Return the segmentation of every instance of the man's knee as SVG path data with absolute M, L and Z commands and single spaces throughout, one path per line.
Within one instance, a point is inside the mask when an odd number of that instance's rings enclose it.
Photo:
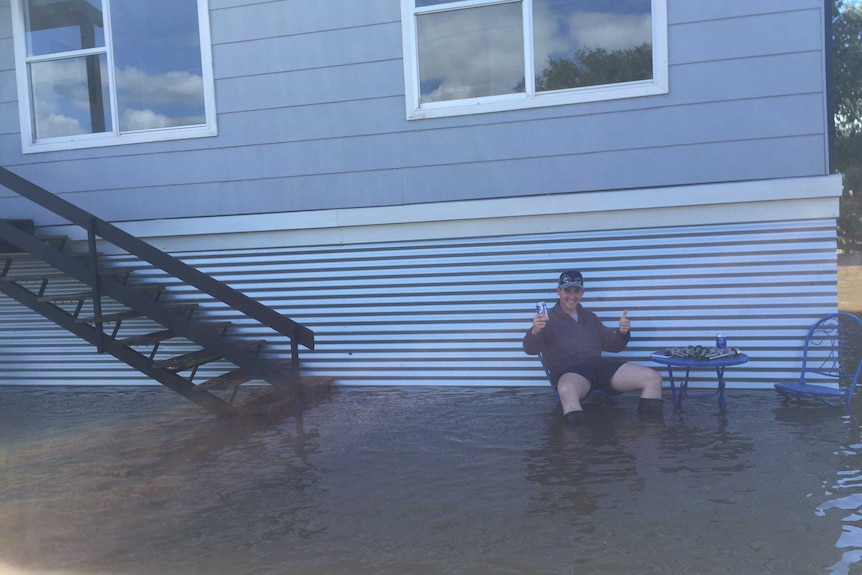
M 662 377 L 658 372 L 651 368 L 632 363 L 626 363 L 617 373 L 612 380 L 612 386 L 619 391 L 643 391 L 653 395 L 657 393 L 661 394 L 662 384 Z
M 575 374 L 567 373 L 560 378 L 557 385 L 558 393 L 565 395 L 570 393 L 579 398 L 584 398 L 589 391 L 590 387 L 589 382 L 581 376 Z
M 645 368 L 649 372 L 645 378 L 645 387 L 655 390 L 661 390 L 663 381 L 661 376 L 656 370 L 649 368 Z

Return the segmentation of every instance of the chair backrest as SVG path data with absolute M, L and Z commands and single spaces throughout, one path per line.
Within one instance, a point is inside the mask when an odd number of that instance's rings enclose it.
M 816 322 L 809 330 L 806 336 L 803 349 L 802 371 L 799 383 L 806 383 L 806 375 L 814 374 L 828 378 L 837 378 L 840 384 L 847 384 L 848 402 L 854 391 L 862 371 L 862 320 L 853 314 L 841 312 L 825 316 Z
M 544 370 L 550 384 L 559 402 L 560 398 L 557 389 L 552 380 L 550 372 L 546 365 L 544 361 L 543 355 L 539 352 L 538 357 L 540 362 Z

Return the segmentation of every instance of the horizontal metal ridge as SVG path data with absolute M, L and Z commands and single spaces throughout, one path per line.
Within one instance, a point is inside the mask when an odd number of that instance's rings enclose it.
M 709 344 L 718 332 L 752 356 L 750 363 L 727 370 L 729 387 L 771 387 L 771 382 L 791 380 L 800 362 L 798 351 L 807 326 L 837 307 L 835 231 L 833 220 L 714 225 L 598 232 L 574 232 L 476 238 L 205 251 L 173 255 L 315 331 L 316 350 L 301 353 L 303 375 L 334 376 L 339 384 L 424 385 L 548 385 L 537 359 L 524 354 L 520 344 L 538 300 L 553 304 L 556 275 L 564 269 L 582 269 L 586 284 L 584 303 L 612 328 L 625 308 L 633 322 L 633 340 L 619 358 L 665 370 L 648 359 L 651 352 L 671 346 Z M 4 366 L 0 382 L 141 382 L 145 380 L 55 328 L 14 303 L 0 297 L 0 361 Z M 267 340 L 266 354 L 289 354 L 289 345 L 180 284 L 168 283 L 162 298 L 167 305 L 198 305 L 194 317 L 207 322 L 232 321 L 231 333 L 244 339 Z M 164 274 L 146 269 L 132 257 L 116 255 L 104 261 L 108 267 L 134 268 L 142 281 L 161 282 Z M 200 366 L 196 379 L 214 378 L 232 369 L 221 360 Z M 146 333 L 146 325 L 124 325 L 120 338 Z M 709 373 L 692 373 L 692 385 L 710 385 Z M 191 352 L 169 340 L 164 353 Z

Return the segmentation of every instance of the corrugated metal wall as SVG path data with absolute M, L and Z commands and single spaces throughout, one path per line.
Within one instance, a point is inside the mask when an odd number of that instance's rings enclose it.
M 727 370 L 729 387 L 768 387 L 797 373 L 801 340 L 808 326 L 818 317 L 837 309 L 835 220 L 810 220 L 793 222 L 543 234 L 500 237 L 174 254 L 316 331 L 317 350 L 301 352 L 305 374 L 334 376 L 341 384 L 512 385 L 547 385 L 536 359 L 523 354 L 520 343 L 538 301 L 553 302 L 556 277 L 562 269 L 582 269 L 587 291 L 583 302 L 613 327 L 625 308 L 633 323 L 633 339 L 621 358 L 650 365 L 649 352 L 671 346 L 712 343 L 717 332 L 726 334 L 729 344 L 751 354 L 751 363 Z M 43 384 L 144 383 L 148 380 L 109 356 L 96 356 L 89 347 L 0 293 L 0 384 Z M 198 297 L 181 286 L 171 286 L 168 298 L 193 301 Z M 214 305 L 205 304 L 204 314 L 214 319 L 230 319 Z M 714 374 L 693 372 L 693 385 L 714 380 Z M 141 273 L 137 276 L 157 280 L 157 274 Z

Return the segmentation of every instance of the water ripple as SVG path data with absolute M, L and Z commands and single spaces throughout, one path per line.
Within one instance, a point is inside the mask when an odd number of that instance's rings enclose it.
M 854 414 L 784 405 L 773 393 L 731 393 L 724 414 L 709 400 L 687 400 L 682 413 L 667 412 L 664 423 L 639 420 L 635 396 L 588 408 L 589 424 L 578 429 L 565 426 L 550 389 L 344 388 L 301 414 L 278 422 L 227 424 L 163 389 L 1 389 L 0 394 L 0 566 L 20 566 L 24 575 L 43 573 L 139 575 L 258 575 L 346 573 L 353 575 L 418 574 L 662 574 L 859 572 L 862 549 L 862 443 Z

